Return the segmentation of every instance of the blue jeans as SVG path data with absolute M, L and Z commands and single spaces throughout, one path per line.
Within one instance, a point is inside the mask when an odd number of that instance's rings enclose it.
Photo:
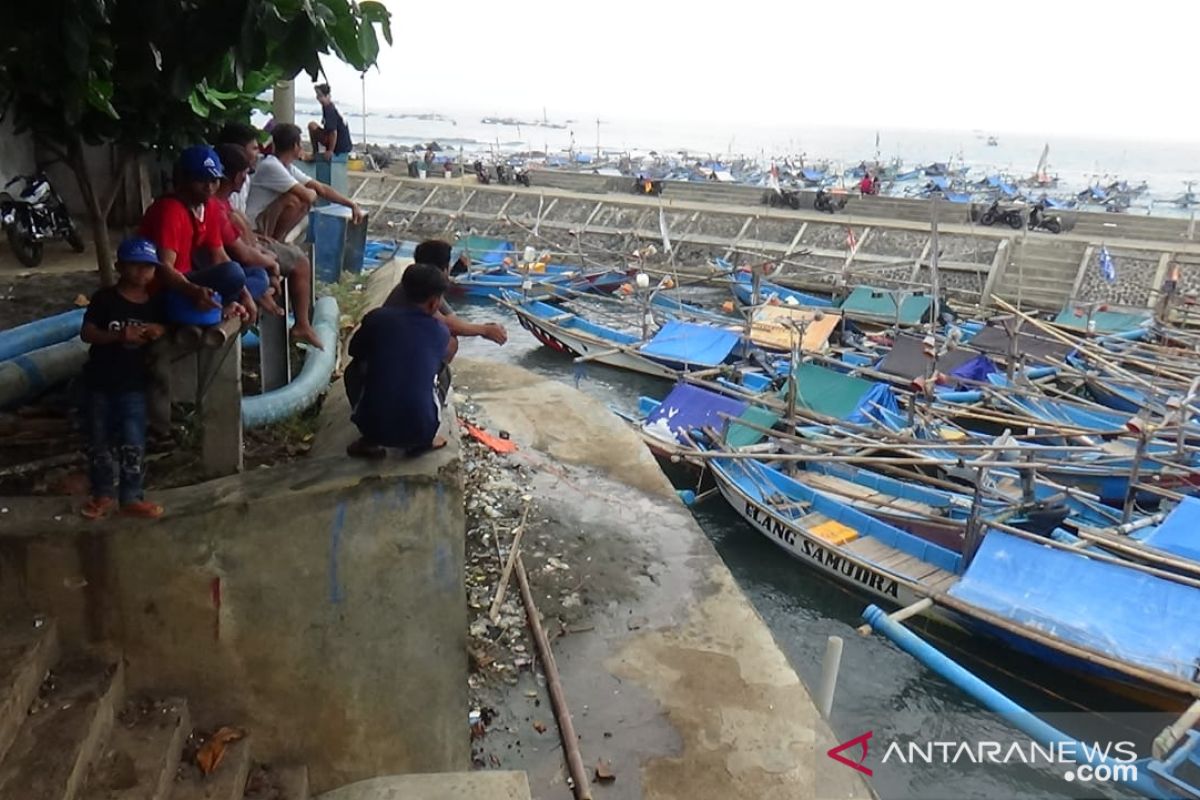
M 92 495 L 98 497 L 118 497 L 122 505 L 143 500 L 144 459 L 147 421 L 146 398 L 144 391 L 114 392 L 88 389 L 86 403 L 86 416 L 89 438 L 89 473 Z M 119 491 L 115 489 L 119 478 Z
M 212 289 L 221 295 L 224 304 L 237 301 L 243 288 L 249 288 L 253 299 L 258 300 L 269 286 L 269 278 L 264 267 L 253 266 L 244 267 L 237 262 L 231 261 L 208 266 L 201 266 L 208 259 L 199 252 L 194 255 L 195 267 L 187 276 L 190 282 Z
M 237 301 L 246 282 L 245 272 L 239 263 L 231 261 L 203 267 L 199 262 L 187 276 L 190 282 L 209 288 L 220 294 L 224 304 Z

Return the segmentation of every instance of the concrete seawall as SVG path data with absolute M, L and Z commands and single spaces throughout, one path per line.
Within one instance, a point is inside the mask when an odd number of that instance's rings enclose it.
M 477 184 L 473 178 L 417 180 L 363 172 L 352 177 L 352 191 L 372 213 L 378 234 L 390 237 L 460 236 L 472 233 L 497 236 L 551 251 L 562 261 L 612 265 L 630 259 L 633 252 L 654 244 L 659 252 L 644 263 L 686 272 L 719 257 L 738 264 L 773 262 L 783 267 L 772 279 L 812 290 L 833 291 L 839 284 L 918 288 L 928 286 L 932 245 L 929 201 L 895 198 L 854 198 L 843 212 L 829 216 L 804 205 L 798 210 L 770 208 L 762 204 L 762 188 L 689 183 L 671 184 L 661 198 L 633 195 L 630 180 L 544 171 L 535 173 L 532 188 Z M 993 294 L 1026 306 L 1059 311 L 1069 299 L 1132 306 L 1152 306 L 1171 264 L 1179 264 L 1181 293 L 1200 293 L 1200 246 L 1188 221 L 1117 214 L 1077 214 L 1071 229 L 1059 235 L 972 224 L 963 205 L 939 204 L 939 264 L 942 288 L 961 301 L 989 305 Z M 1118 280 L 1100 280 L 1095 257 L 1103 244 L 1114 258 Z M 673 249 L 666 253 L 662 230 L 667 229 Z
M 569 632 L 553 644 L 586 765 L 610 761 L 618 776 L 615 782 L 595 789 L 596 797 L 694 800 L 698 798 L 860 798 L 872 796 L 861 776 L 824 756 L 836 741 L 766 626 L 637 436 L 596 400 L 567 385 L 505 363 L 460 359 L 455 366 L 456 385 L 465 386 L 492 429 L 507 430 L 523 449 L 509 458 L 531 469 L 532 480 L 520 489 L 533 495 L 540 522 L 527 534 L 525 557 L 542 616 L 551 621 L 561 614 L 537 552 L 545 542 L 570 543 L 571 582 L 581 584 L 586 610 Z M 527 770 L 534 797 L 566 797 L 561 750 L 533 733 L 527 720 L 546 715 L 524 683 L 511 688 L 500 727 L 511 725 L 515 733 L 488 733 L 485 750 L 499 755 L 503 767 Z
M 384 773 L 459 770 L 468 765 L 464 687 L 466 678 L 462 476 L 456 437 L 449 448 L 423 458 L 365 465 L 338 452 L 160 494 L 169 514 L 156 523 L 110 521 L 88 525 L 61 499 L 6 499 L 0 530 L 0 588 L 6 608 L 19 603 L 56 617 L 67 649 L 104 646 L 124 654 L 131 689 L 184 694 L 206 713 L 200 724 L 246 724 L 257 756 L 263 760 L 307 763 L 315 791 Z

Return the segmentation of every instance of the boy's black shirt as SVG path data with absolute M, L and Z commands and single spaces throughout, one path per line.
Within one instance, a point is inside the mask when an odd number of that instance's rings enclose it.
M 91 344 L 89 360 L 84 369 L 85 384 L 91 389 L 112 392 L 145 391 L 148 374 L 148 345 L 131 345 L 118 343 L 103 345 Z M 84 323 L 90 322 L 105 331 L 119 332 L 129 325 L 165 322 L 165 312 L 162 293 L 154 294 L 144 303 L 132 302 L 120 294 L 114 286 L 99 290 L 93 295 L 84 317 Z

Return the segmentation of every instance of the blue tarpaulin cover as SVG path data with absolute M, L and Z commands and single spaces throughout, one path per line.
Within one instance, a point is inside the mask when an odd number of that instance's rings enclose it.
M 1144 544 L 1185 558 L 1200 561 L 1200 499 L 1185 497 L 1180 503 L 1155 530 L 1142 540 Z
M 706 366 L 715 366 L 725 361 L 741 337 L 735 332 L 687 322 L 673 320 L 666 323 L 651 340 L 640 348 L 642 354 L 669 361 Z
M 737 418 L 747 409 L 749 403 L 687 384 L 677 384 L 655 411 L 648 415 L 645 421 L 646 427 L 658 425 L 662 419 L 679 442 L 685 442 L 677 433 L 681 430 L 702 429 L 708 425 L 719 431 L 724 428 L 725 419 L 719 415 L 723 412 Z
M 1055 549 L 990 529 L 963 577 L 950 589 L 950 595 L 1012 621 L 1124 661 L 1167 673 L 1188 681 L 1194 679 L 1200 654 L 1200 590 L 1115 564 L 1092 560 L 1081 554 Z

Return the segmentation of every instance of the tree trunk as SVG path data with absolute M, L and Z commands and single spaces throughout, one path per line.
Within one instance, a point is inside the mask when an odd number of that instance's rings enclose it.
M 100 200 L 97 196 L 84 159 L 82 139 L 77 136 L 69 144 L 67 163 L 74 173 L 83 197 L 92 231 L 98 269 L 102 285 L 109 286 L 116 284 L 114 257 L 108 231 L 107 218 Z

